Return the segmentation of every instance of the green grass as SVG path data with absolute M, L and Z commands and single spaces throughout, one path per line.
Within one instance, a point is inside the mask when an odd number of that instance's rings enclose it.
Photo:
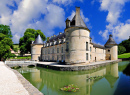
M 15 47 L 13 48 L 18 48 L 19 50 L 19 45 L 17 44 L 12 45 Z
M 129 58 L 130 57 L 130 53 L 125 53 L 117 56 L 119 57 L 117 58 Z
M 23 57 L 17 56 L 16 58 L 10 57 L 10 59 L 31 59 L 31 56 Z

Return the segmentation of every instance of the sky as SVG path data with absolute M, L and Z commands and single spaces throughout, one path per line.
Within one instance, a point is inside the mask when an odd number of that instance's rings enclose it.
M 109 37 L 109 34 L 112 34 L 114 39 L 117 43 L 118 44 L 122 41 L 128 39 L 130 35 L 130 0 L 0 0 L 0 24 L 8 25 L 10 26 L 13 37 L 12 39 L 15 44 L 19 43 L 19 39 L 23 36 L 25 31 L 27 28 L 40 29 L 44 34 L 47 37 L 53 36 L 54 34 L 58 36 L 59 32 L 64 32 L 65 26 L 65 21 L 68 17 L 71 20 L 75 14 L 75 6 L 80 7 L 81 11 L 80 12 L 81 16 L 86 24 L 90 31 L 90 35 L 92 39 L 92 42 L 103 45 L 105 44 Z

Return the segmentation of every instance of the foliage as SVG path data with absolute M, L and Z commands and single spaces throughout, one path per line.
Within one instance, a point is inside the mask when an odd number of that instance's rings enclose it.
M 26 28 L 26 30 L 23 37 L 20 38 L 19 43 L 20 53 L 23 54 L 30 52 L 31 54 L 31 48 L 32 40 L 33 42 L 40 33 L 40 35 L 43 41 L 47 40 L 46 39 L 45 35 L 40 31 L 42 30 L 37 30 L 28 28 L 27 30 Z
M 47 37 L 47 41 L 49 41 L 49 37 Z
M 117 58 L 129 58 L 130 57 L 130 53 L 125 53 L 117 56 L 119 57 Z
M 11 51 L 10 49 L 14 49 L 12 39 L 8 37 L 2 33 L 0 33 L 0 60 L 3 60 L 1 59 L 6 60 L 4 59 L 8 58 L 12 56 Z
M 125 47 L 119 45 L 118 48 L 118 54 L 122 54 L 126 52 L 126 51 Z
M 103 76 L 95 76 L 93 77 L 87 77 L 87 80 L 90 80 L 88 79 L 93 80 L 97 80 L 103 78 Z
M 10 28 L 10 26 L 6 25 L 0 24 L 0 33 L 7 35 L 5 36 L 11 38 L 12 36 Z
M 130 39 L 126 40 L 125 40 L 120 43 L 119 46 L 122 46 L 126 48 L 126 53 L 129 53 L 130 51 Z
M 60 88 L 60 90 L 70 92 L 75 92 L 79 90 L 79 89 L 76 85 L 72 84 L 71 84 L 67 86 L 65 86 L 62 88 Z
M 14 69 L 18 69 L 22 67 L 20 66 L 15 66 L 10 68 Z

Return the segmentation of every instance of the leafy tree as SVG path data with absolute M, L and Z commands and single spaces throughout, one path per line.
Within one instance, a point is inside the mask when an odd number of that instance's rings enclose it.
M 12 36 L 10 28 L 10 26 L 6 25 L 0 24 L 0 33 L 2 33 L 6 35 L 7 37 L 11 38 Z
M 118 53 L 119 55 L 125 53 L 126 51 L 125 47 L 119 45 L 118 48 Z
M 23 37 L 21 37 L 19 41 L 20 53 L 23 54 L 30 52 L 31 54 L 31 48 L 32 40 L 33 42 L 40 33 L 40 35 L 43 41 L 47 40 L 46 39 L 45 35 L 40 31 L 42 30 L 37 30 L 28 28 L 27 30 L 26 28 L 26 30 Z
M 120 43 L 119 46 L 122 46 L 126 48 L 126 53 L 130 52 L 130 39 L 126 40 L 125 40 Z
M 49 41 L 49 37 L 47 37 L 47 41 Z
M 0 33 L 0 60 L 4 59 L 4 61 L 7 57 L 8 58 L 12 56 L 10 49 L 14 49 L 12 39 L 8 37 L 6 37 L 8 36 L 2 33 Z

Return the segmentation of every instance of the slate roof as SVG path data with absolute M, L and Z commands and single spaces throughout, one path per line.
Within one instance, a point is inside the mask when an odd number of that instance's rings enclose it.
M 40 35 L 39 34 L 33 43 L 34 44 L 44 44 L 44 43 Z
M 104 49 L 105 49 L 105 47 L 101 45 L 93 43 L 92 42 L 93 46 L 94 47 Z
M 70 24 L 70 26 L 76 26 L 83 27 L 87 28 L 87 27 L 80 15 L 77 16 L 79 18 L 76 19 L 76 14 L 71 21 Z M 76 22 L 79 22 L 77 26 L 76 23 Z
M 65 33 L 61 33 L 63 34 L 60 34 L 54 37 L 54 36 L 49 39 L 50 40 L 46 42 L 50 42 L 57 41 L 59 39 L 65 38 Z
M 117 45 L 117 44 L 112 37 L 112 35 L 109 35 L 109 38 L 105 45 L 105 46 L 112 45 Z

